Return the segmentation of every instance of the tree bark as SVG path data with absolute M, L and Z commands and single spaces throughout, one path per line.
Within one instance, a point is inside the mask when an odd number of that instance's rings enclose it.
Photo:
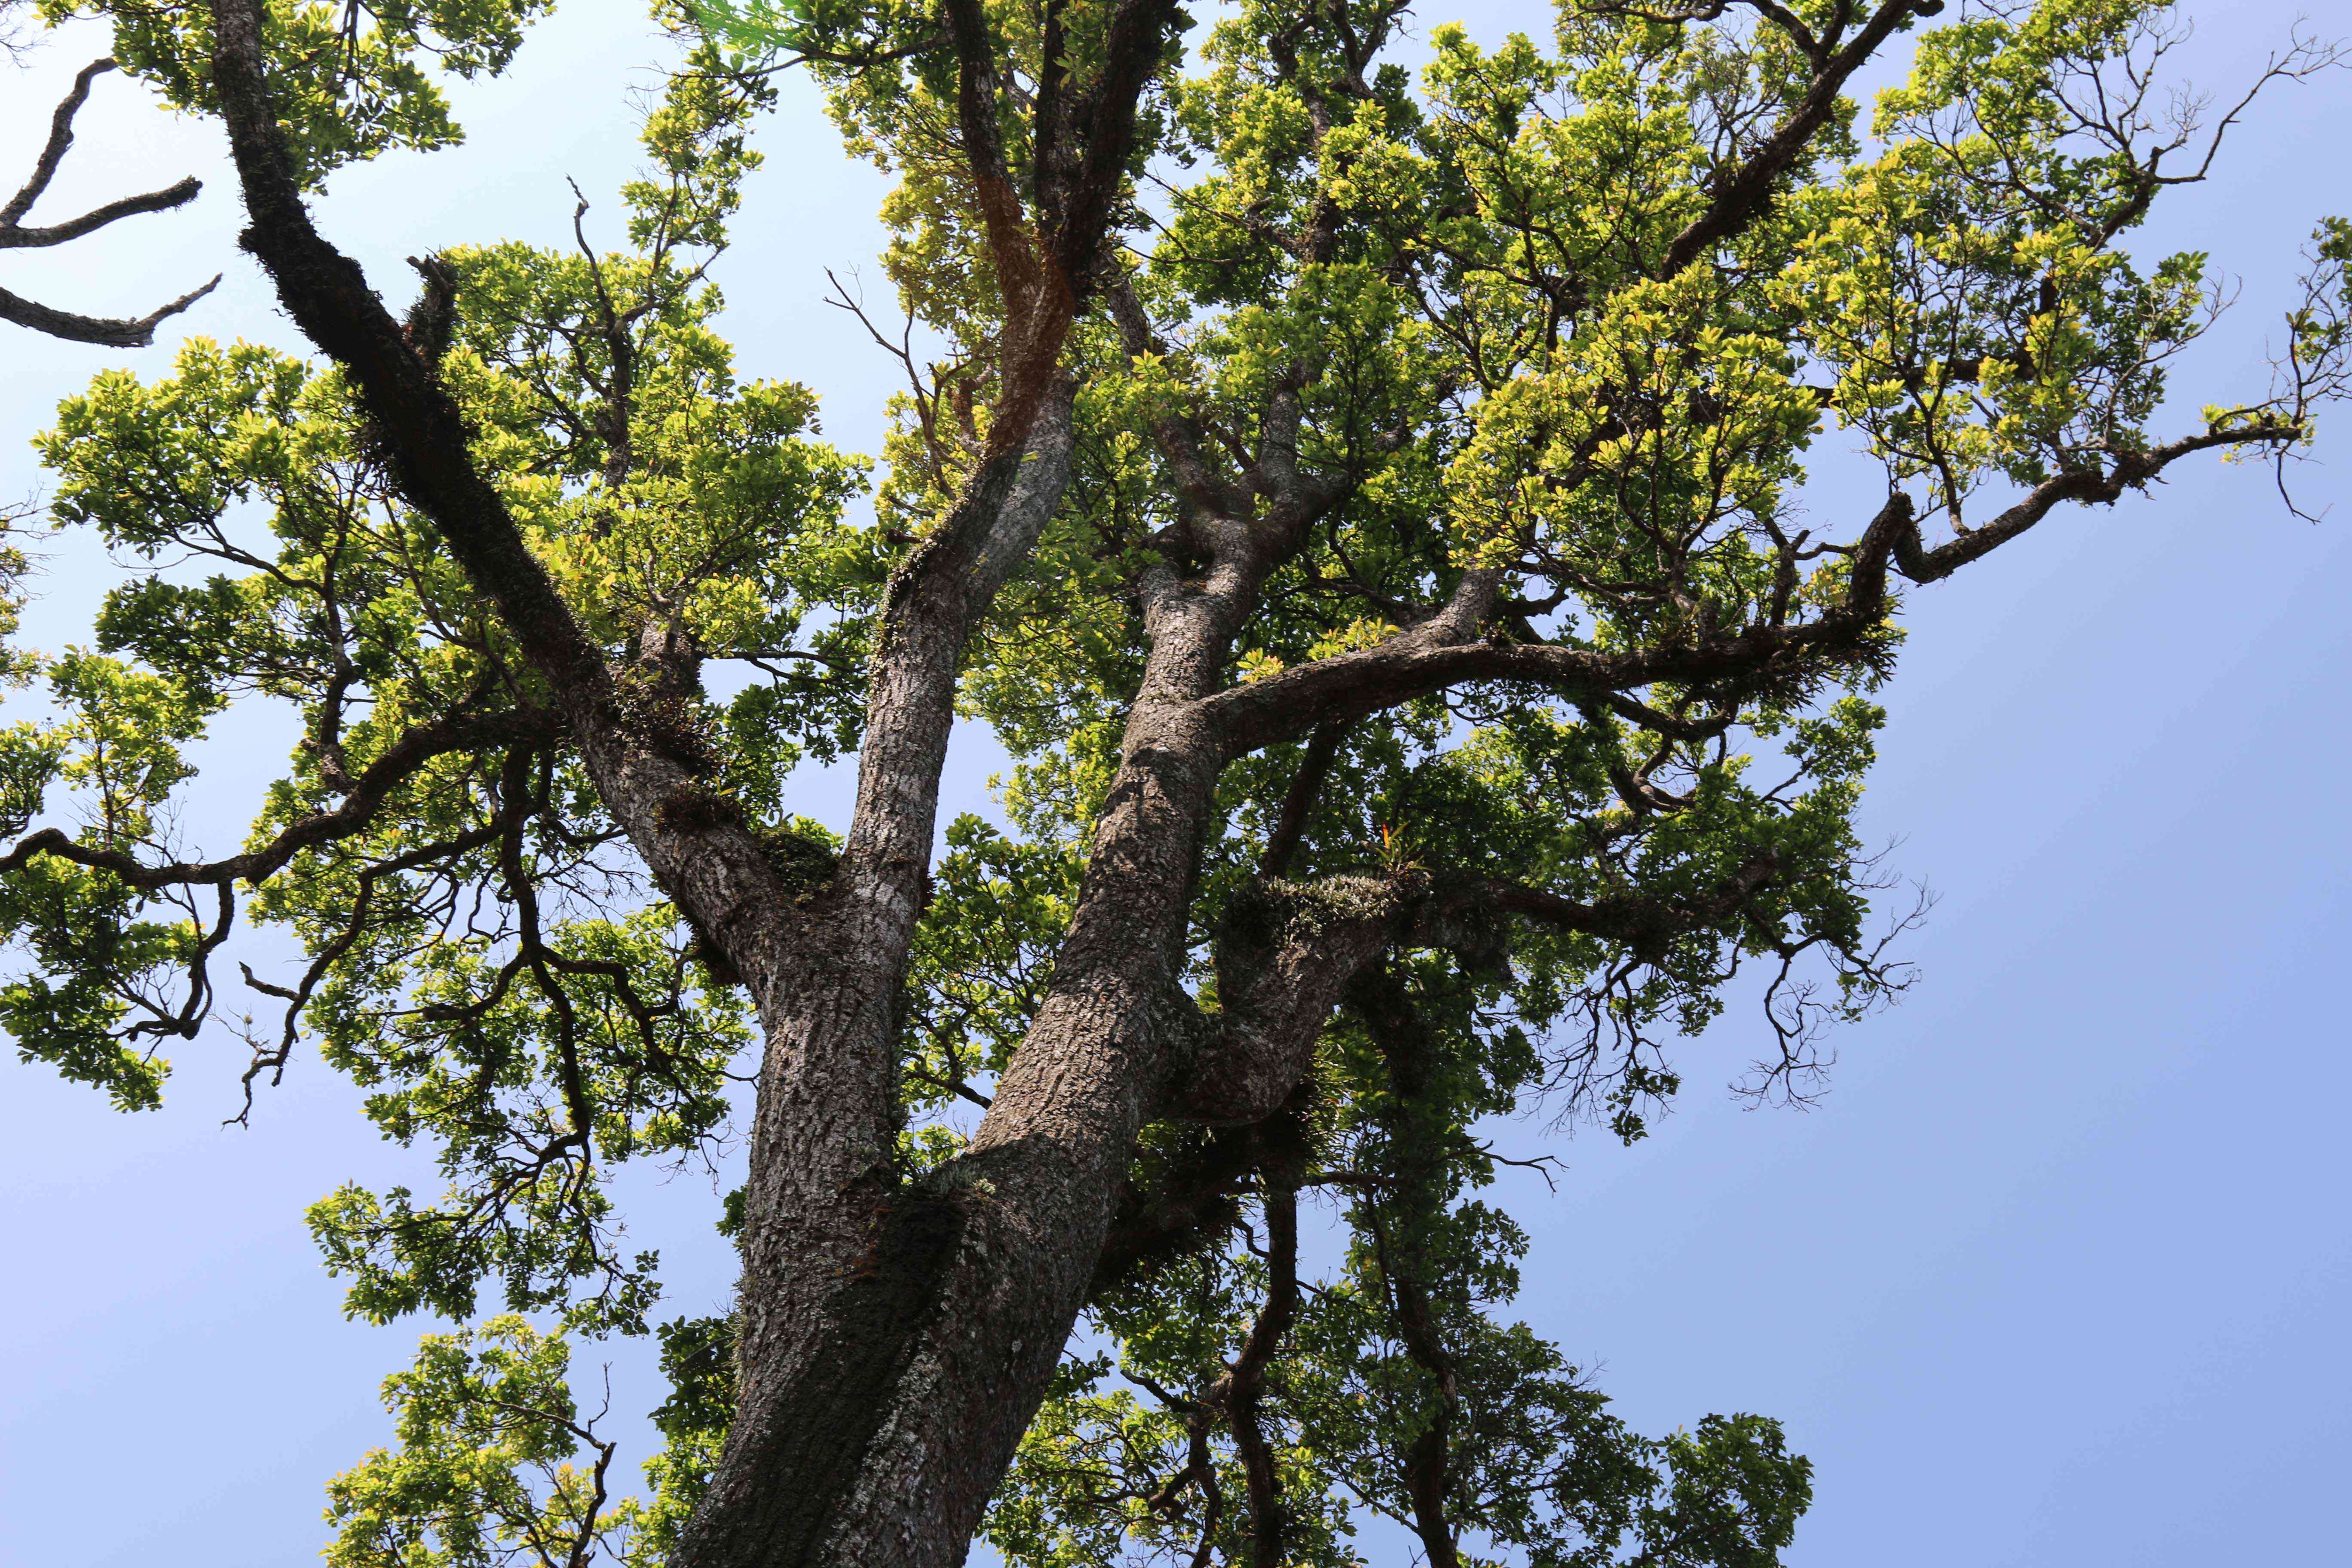
M 682 1563 L 724 1568 L 802 1562 L 912 1565 L 957 1563 L 1046 1388 L 1092 1282 L 1137 1134 L 1147 1121 L 1179 1108 L 1171 1086 L 1200 1026 L 1176 975 L 1225 747 L 1200 701 L 1217 683 L 1233 636 L 1254 605 L 1268 558 L 1244 548 L 1197 584 L 1158 572 L 1144 595 L 1150 653 L 1049 994 L 1002 1079 L 967 1154 L 925 1181 L 889 1190 L 874 1182 L 859 1248 L 827 1311 L 797 1321 L 790 1354 L 772 1340 L 756 1361 L 793 1370 L 782 1378 L 749 1369 L 729 1457 Z M 793 1290 L 781 1241 L 808 1222 L 778 1213 L 775 1289 Z M 775 1487 L 784 1476 L 814 1492 Z
M 1245 752 L 1319 732 L 1319 769 L 1351 720 L 1464 682 L 1527 682 L 1624 712 L 1631 691 L 1660 679 L 1734 689 L 1820 679 L 1844 650 L 1865 658 L 1887 608 L 1886 571 L 1937 575 L 2030 527 L 2062 500 L 2110 499 L 2196 442 L 2120 461 L 2111 473 L 2054 479 L 1972 541 L 1927 552 L 1900 496 L 1857 542 L 1846 604 L 1812 620 L 1620 654 L 1506 640 L 1487 631 L 1500 577 L 1482 569 L 1385 642 L 1229 688 L 1231 652 L 1267 580 L 1340 491 L 1297 474 L 1300 369 L 1266 400 L 1254 471 L 1232 484 L 1208 474 L 1203 445 L 1172 418 L 1160 432 L 1188 509 L 1171 558 L 1137 584 L 1150 654 L 1051 985 L 963 1158 L 913 1181 L 896 1163 L 898 1004 L 924 893 L 958 675 L 976 629 L 1058 505 L 1071 468 L 1073 393 L 1057 362 L 1094 279 L 1133 133 L 1135 109 L 1174 9 L 1163 0 L 1118 0 L 1094 91 L 1076 95 L 1051 59 L 1039 111 L 1036 212 L 1024 213 L 999 141 L 995 44 L 972 0 L 943 0 L 959 64 L 963 132 L 1008 310 L 989 449 L 955 506 L 890 581 L 876 645 L 855 819 L 833 884 L 804 900 L 781 878 L 738 807 L 703 784 L 696 755 L 646 716 L 562 599 L 494 489 L 472 466 L 461 412 L 352 263 L 315 232 L 292 179 L 266 85 L 257 0 L 213 0 L 218 89 L 253 224 L 245 236 L 297 322 L 350 376 L 408 499 L 427 516 L 550 690 L 601 796 L 667 894 L 746 981 L 766 1037 L 747 1194 L 738 1410 L 709 1491 L 673 1559 L 678 1568 L 936 1568 L 961 1561 L 1095 1281 L 1139 1130 L 1156 1117 L 1243 1125 L 1273 1112 L 1301 1077 L 1322 1021 L 1352 979 L 1414 930 L 1425 889 L 1371 879 L 1344 919 L 1220 951 L 1220 1011 L 1206 1016 L 1179 984 L 1219 773 Z M 1580 905 L 1529 889 L 1494 900 L 1500 911 L 1626 937 L 1729 917 L 1772 868 L 1757 861 L 1712 900 L 1674 907 Z M 1698 256 L 1748 223 L 1811 133 L 1778 138 L 1676 247 Z M 1445 1429 L 1433 1427 L 1428 1499 L 1442 1505 Z M 1885 0 L 1870 28 L 1925 8 L 1924 0 Z M 1113 300 L 1131 337 L 1148 333 L 1132 300 Z
M 768 1045 L 752 1139 L 754 1160 L 747 1198 L 739 1408 L 717 1476 L 677 1559 L 688 1563 L 956 1562 L 1001 1468 L 982 1479 L 956 1431 L 923 1433 L 887 1480 L 876 1475 L 871 1449 L 911 1418 L 906 1383 L 929 1384 L 923 1340 L 952 1309 L 940 1300 L 982 1186 L 909 1186 L 895 1171 L 898 1000 L 922 897 L 961 653 L 988 603 L 1057 505 L 1070 460 L 1070 388 L 1049 396 L 1027 445 L 985 472 L 932 544 L 895 579 L 875 664 L 856 816 L 835 885 L 819 907 L 802 973 L 761 1008 Z M 963 1535 L 952 1548 L 906 1505 L 925 1497 L 924 1514 Z
M 26 183 L 0 209 L 0 250 L 52 247 L 78 239 L 127 216 L 167 211 L 186 205 L 201 191 L 201 182 L 186 177 L 167 187 L 105 204 L 63 223 L 27 227 L 21 222 L 49 186 L 72 142 L 75 117 L 88 100 L 93 79 L 118 68 L 110 57 L 94 61 L 78 72 L 73 86 L 53 113 L 50 134 Z M 219 276 L 141 318 L 94 318 L 55 309 L 0 288 L 0 319 L 59 339 L 115 347 L 142 347 L 151 345 L 155 326 L 209 294 L 221 280 Z

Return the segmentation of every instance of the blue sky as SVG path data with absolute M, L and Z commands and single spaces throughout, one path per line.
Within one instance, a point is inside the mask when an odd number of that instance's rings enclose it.
M 1558 1194 L 1513 1189 L 1536 1240 L 1522 1310 L 1650 1430 L 1737 1408 L 1780 1415 L 1817 1466 L 1818 1500 L 1790 1559 L 1803 1568 L 1988 1568 L 2340 1560 L 2342 1478 L 2352 1455 L 2352 1223 L 2346 1218 L 2347 903 L 2352 507 L 2314 526 L 2284 513 L 2262 470 L 2204 462 L 2114 510 L 2067 514 L 1952 582 L 1916 593 L 1865 822 L 1942 900 L 1912 946 L 1923 978 L 1900 1008 L 1845 1032 L 1832 1093 L 1811 1112 L 1748 1111 L 1722 1090 L 1758 1044 L 1740 1011 L 1685 1049 L 1683 1106 L 1638 1148 L 1575 1138 Z M 0 1311 L 0 1563 L 93 1568 L 170 1559 L 202 1568 L 309 1560 L 320 1542 L 321 1482 L 389 1434 L 373 1386 L 406 1359 L 416 1329 L 347 1325 L 299 1223 L 302 1206 L 340 1182 L 425 1176 L 356 1118 L 353 1092 L 303 1058 L 242 1131 L 217 1125 L 235 1107 L 236 1047 L 212 1040 L 184 1047 L 166 1110 L 131 1121 L 40 1071 L 0 1062 L 0 1250 L 16 1281 Z M 395 300 L 411 289 L 401 257 L 461 240 L 561 238 L 576 176 L 609 226 L 635 150 L 625 97 L 657 48 L 632 5 L 563 13 L 534 33 L 509 79 L 460 97 L 468 145 L 339 174 L 320 215 Z M 763 133 L 769 157 L 719 276 L 745 370 L 814 385 L 834 440 L 873 451 L 892 368 L 822 296 L 824 267 L 873 268 L 879 179 L 850 164 L 798 84 Z M 61 307 L 132 314 L 226 270 L 185 330 L 300 346 L 233 241 L 239 217 L 212 125 L 163 116 L 119 77 L 100 84 L 53 210 L 200 174 L 208 189 L 191 211 L 131 222 L 60 255 L 10 255 L 0 282 Z M 2144 247 L 2207 248 L 2244 284 L 2239 306 L 2181 372 L 2188 404 L 2253 390 L 2311 219 L 2351 207 L 2352 74 L 2266 100 L 2209 185 L 2167 199 Z M 99 368 L 162 374 L 172 350 L 97 351 L 0 328 L 0 501 L 39 488 L 25 436 Z M 631 1179 L 640 1235 L 663 1247 L 682 1311 L 722 1302 L 730 1268 L 707 1226 L 709 1181 Z M 217 850 L 234 837 L 288 737 L 233 721 L 208 743 L 190 832 Z M 2226 89 L 2285 38 L 2292 5 L 2205 5 L 2195 76 Z M 28 156 L 64 78 L 105 45 L 70 32 L 0 102 L 0 161 Z M 60 545 L 26 635 L 50 649 L 83 637 L 102 563 Z M 2345 500 L 2347 410 L 2300 480 L 2310 503 Z M 950 809 L 981 804 L 996 752 L 969 734 L 950 760 Z M 1544 22 L 1533 5 L 1438 5 L 1484 37 Z M 638 1365 L 614 1371 L 615 1415 L 635 1416 L 659 1396 Z M 845 780 L 812 778 L 803 809 L 838 820 Z M 1826 519 L 1867 503 L 1863 489 L 1824 484 L 1811 503 Z

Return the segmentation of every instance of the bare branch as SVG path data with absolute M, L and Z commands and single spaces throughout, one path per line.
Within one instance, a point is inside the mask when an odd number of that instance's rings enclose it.
M 202 189 L 200 182 L 187 177 L 164 189 L 116 200 L 61 224 L 38 227 L 24 227 L 21 221 L 48 187 L 73 140 L 73 122 L 97 76 L 116 68 L 116 61 L 104 58 L 83 68 L 53 114 L 50 134 L 26 182 L 0 211 L 0 250 L 50 247 L 74 240 L 127 216 L 173 209 L 192 200 Z M 142 317 L 125 319 L 89 317 L 48 307 L 0 288 L 0 319 L 64 340 L 116 347 L 143 347 L 152 342 L 154 326 L 206 296 L 221 280 L 218 277 Z
M 163 321 L 184 310 L 215 289 L 222 279 L 218 274 L 212 280 L 142 317 L 132 319 L 95 318 L 49 308 L 0 288 L 0 319 L 64 340 L 113 347 L 144 347 L 152 343 L 154 328 Z

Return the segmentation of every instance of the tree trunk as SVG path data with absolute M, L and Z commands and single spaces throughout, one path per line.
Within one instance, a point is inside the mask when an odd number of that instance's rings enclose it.
M 1004 1075 L 968 1154 L 924 1180 L 892 1187 L 877 1157 L 869 1175 L 851 1174 L 852 1202 L 790 1201 L 779 1184 L 746 1280 L 742 1396 L 720 1472 L 676 1562 L 683 1568 L 771 1568 L 819 1563 L 924 1568 L 961 1562 L 987 1503 L 1047 1387 L 1086 1296 L 1137 1132 L 1160 1107 L 1181 1033 L 1171 1001 L 1219 755 L 1190 708 L 1139 703 L 1047 1000 Z M 824 1178 L 832 1170 L 807 1157 L 793 1159 L 795 1183 Z M 782 1129 L 762 1105 L 761 1149 Z
M 1177 984 L 1203 839 L 1233 734 L 1206 702 L 1267 572 L 1298 539 L 1307 510 L 1294 506 L 1273 526 L 1241 516 L 1194 520 L 1214 563 L 1195 582 L 1161 566 L 1142 585 L 1150 658 L 1052 987 L 964 1157 L 919 1181 L 901 1180 L 894 1159 L 898 998 L 927 871 L 956 677 L 973 630 L 1058 503 L 1069 470 L 1071 387 L 1041 384 L 1077 291 L 1045 289 L 1064 320 L 1019 323 L 1031 364 L 1011 367 L 989 458 L 952 512 L 892 578 L 876 652 L 856 819 L 833 886 L 804 904 L 771 868 L 739 810 L 704 787 L 659 728 L 632 717 L 608 669 L 470 458 L 463 416 L 352 263 L 310 226 L 268 100 L 257 0 L 214 0 L 215 73 L 253 222 L 246 236 L 296 321 L 348 373 L 385 441 L 404 491 L 433 521 L 562 702 L 592 778 L 662 886 L 751 986 L 766 1037 L 747 1205 L 738 1411 L 712 1485 L 673 1559 L 682 1568 L 938 1568 L 959 1563 L 1050 1380 L 1088 1289 L 1139 1129 L 1169 1108 L 1169 1088 L 1191 1048 L 1216 1037 Z M 1098 228 L 1170 6 L 1138 0 L 1121 5 L 1108 97 L 1078 120 L 1095 130 L 1075 211 Z M 1208 1100 L 1236 1121 L 1265 1116 L 1290 1087 L 1278 1071 Z M 1066 281 L 1084 278 L 1099 236 L 1074 219 L 1049 258 Z M 1297 422 L 1294 395 L 1266 434 L 1270 464 Z M 1236 1039 L 1293 1050 L 1297 1043 L 1261 1026 Z
M 678 1568 L 776 1568 L 821 1563 L 875 1568 L 938 1568 L 959 1562 L 1046 1389 L 1087 1296 L 1139 1131 L 1171 1108 L 1171 1080 L 1201 1035 L 1199 1016 L 1176 983 L 1224 742 L 1200 706 L 1263 582 L 1263 560 L 1215 567 L 1197 584 L 1159 571 L 1144 594 L 1150 654 L 1048 995 L 1006 1069 L 967 1153 L 923 1180 L 892 1187 L 877 1157 L 870 1176 L 844 1173 L 857 1196 L 845 1205 L 821 1190 L 779 1191 L 747 1264 L 741 1400 L 719 1475 L 675 1562 Z M 759 1152 L 772 1157 L 791 1152 L 763 1101 Z M 820 1231 L 809 1207 L 835 1221 Z

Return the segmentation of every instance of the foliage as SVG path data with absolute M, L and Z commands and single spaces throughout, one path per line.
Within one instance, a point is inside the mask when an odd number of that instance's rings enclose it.
M 1771 1040 L 1745 1091 L 1801 1099 L 1826 1061 L 1818 1039 L 1903 989 L 1885 941 L 1911 920 L 1853 826 L 1901 632 L 1861 580 L 1887 556 L 1927 583 L 2078 500 L 2112 501 L 2191 449 L 2290 450 L 2344 384 L 2352 228 L 2327 220 L 2279 384 L 2166 443 L 2170 365 L 2216 313 L 2206 258 L 2137 258 L 2123 244 L 2167 186 L 2203 175 L 2221 134 L 2153 84 L 2176 34 L 2149 0 L 1976 4 L 1931 29 L 1867 126 L 1828 75 L 1854 7 L 1565 5 L 1549 45 L 1436 27 L 1418 80 L 1395 63 L 1396 0 L 1243 1 L 1154 82 L 1118 218 L 1133 245 L 1066 342 L 1076 452 L 1064 499 L 962 663 L 959 703 L 1013 752 L 1000 823 L 956 821 L 931 874 L 898 1015 L 898 1168 L 911 1178 L 951 1162 L 1044 1004 L 1145 680 L 1152 574 L 1208 562 L 1234 519 L 1293 530 L 1217 680 L 1272 695 L 1401 639 L 1481 581 L 1494 588 L 1484 646 L 1647 672 L 1619 685 L 1470 676 L 1244 745 L 1219 780 L 1183 955 L 1186 989 L 1213 1024 L 1266 952 L 1411 907 L 1406 933 L 1349 982 L 1284 1110 L 1249 1127 L 1148 1127 L 1084 1326 L 984 1525 L 1011 1563 L 1353 1561 L 1369 1515 L 1414 1531 L 1432 1562 L 1757 1568 L 1778 1562 L 1811 1498 L 1811 1468 L 1770 1419 L 1737 1414 L 1648 1439 L 1510 1311 L 1527 1245 L 1497 1181 L 1508 1118 L 1530 1110 L 1638 1140 L 1682 1087 L 1670 1040 L 1705 1029 L 1747 985 Z M 247 980 L 278 1016 L 246 1024 L 248 1094 L 311 1039 L 387 1136 L 436 1152 L 446 1192 L 338 1190 L 310 1218 L 354 1316 L 467 1321 L 386 1385 L 400 1439 L 333 1483 L 338 1565 L 655 1561 L 703 1491 L 733 1406 L 733 1322 L 656 1320 L 656 1256 L 626 1250 L 607 1184 L 622 1161 L 705 1159 L 731 1131 L 758 1019 L 714 943 L 660 896 L 589 775 L 562 702 L 402 490 L 343 378 L 257 346 L 193 340 L 162 380 L 101 374 L 40 439 L 58 527 L 92 530 L 122 568 L 87 649 L 8 656 L 7 679 L 47 679 L 54 717 L 0 731 L 0 808 L 12 830 L 70 813 L 1 862 L 0 910 L 26 963 L 0 1001 L 18 1049 L 135 1109 L 158 1102 L 162 1044 L 223 1018 L 212 970 L 241 910 L 301 943 L 299 973 Z M 797 899 L 825 898 L 841 844 L 791 811 L 796 769 L 856 751 L 878 607 L 982 468 L 1010 307 L 967 164 L 955 68 L 926 11 L 810 0 L 668 10 L 683 58 L 644 129 L 649 171 L 625 190 L 627 248 L 558 251 L 493 243 L 431 257 L 408 331 L 465 412 L 476 460 L 615 670 L 614 701 L 695 762 L 700 810 L 740 815 Z M 907 370 L 867 526 L 850 520 L 868 467 L 824 445 L 805 388 L 738 378 L 708 276 L 738 207 L 774 70 L 816 70 L 850 149 L 896 174 L 884 267 L 907 319 L 874 334 Z M 504 67 L 538 5 L 272 6 L 268 34 L 305 182 L 392 146 L 441 146 L 458 133 L 417 58 L 467 76 Z M 233 703 L 290 709 L 301 737 L 236 858 L 185 860 L 173 824 L 206 723 Z M 657 1333 L 673 1382 L 646 1504 L 607 1497 L 611 1456 L 564 1384 L 572 1338 Z M 1019 132 L 1047 69 L 1090 69 L 1099 17 L 999 0 L 987 7 L 1013 178 L 1037 180 Z M 123 61 L 186 108 L 211 108 L 204 7 L 110 5 Z M 1884 467 L 1889 510 L 1850 528 L 1808 519 L 1815 445 L 1840 437 Z M 1724 222 L 1780 128 L 1811 116 L 1811 135 Z M 1302 1278 L 1301 1200 L 1338 1261 Z M 2300 45 L 2273 74 L 2308 75 L 2331 57 Z M 1885 36 L 1940 9 L 1891 0 Z
M 444 96 L 417 59 L 427 56 L 438 69 L 465 79 L 502 71 L 520 46 L 525 28 L 549 7 L 550 0 L 394 0 L 365 5 L 310 0 L 278 0 L 264 11 L 265 37 L 278 73 L 280 102 L 299 180 L 310 186 L 339 167 L 399 147 L 427 150 L 454 144 L 463 138 Z M 80 16 L 103 16 L 114 23 L 114 56 L 130 74 L 150 81 L 178 109 L 217 110 L 219 101 L 211 86 L 212 13 L 201 4 L 107 5 L 80 0 L 36 0 L 40 16 L 50 26 Z
M 426 1338 L 413 1370 L 385 1381 L 384 1405 L 394 1415 L 399 1448 L 376 1450 L 330 1485 L 328 1520 L 338 1531 L 324 1556 L 336 1568 L 490 1568 L 494 1563 L 568 1562 L 585 1542 L 609 1545 L 634 1518 L 631 1509 L 605 1509 L 605 1480 L 614 1446 L 596 1443 L 591 1426 L 580 1425 L 566 1379 L 570 1356 L 563 1341 L 541 1335 L 520 1317 L 491 1318 L 474 1331 Z M 585 1472 L 569 1462 L 584 1444 L 595 1448 L 596 1462 Z

